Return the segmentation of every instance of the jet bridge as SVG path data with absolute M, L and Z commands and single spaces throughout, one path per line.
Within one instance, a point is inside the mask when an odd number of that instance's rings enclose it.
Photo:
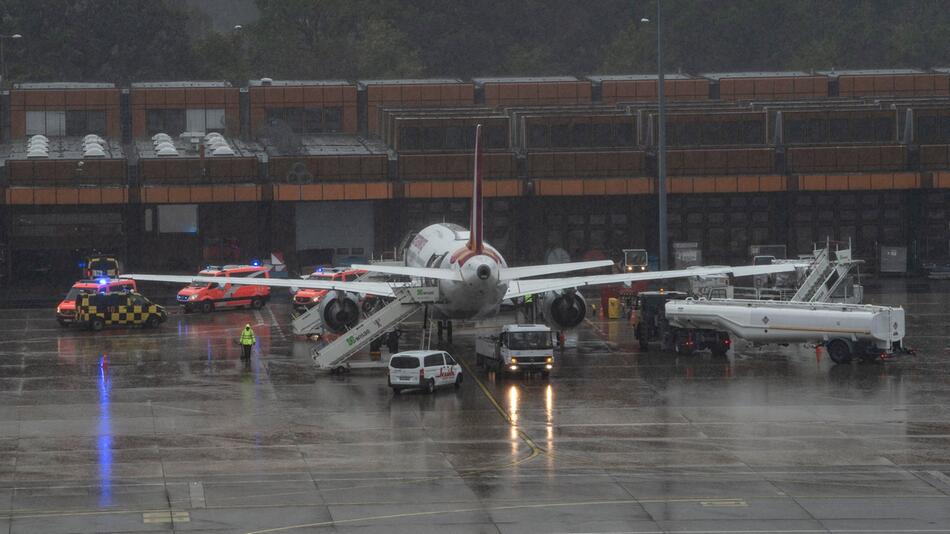
M 311 356 L 316 366 L 321 369 L 330 370 L 345 367 L 348 359 L 367 346 L 378 337 L 394 327 L 414 313 L 422 309 L 428 304 L 433 304 L 440 300 L 439 288 L 435 286 L 409 286 L 395 289 L 395 299 L 324 347 L 312 349 Z

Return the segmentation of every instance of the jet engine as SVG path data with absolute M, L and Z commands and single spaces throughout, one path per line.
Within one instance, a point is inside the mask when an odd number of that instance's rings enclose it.
M 329 291 L 321 300 L 320 305 L 320 317 L 322 318 L 324 326 L 330 331 L 336 333 L 342 333 L 358 324 L 361 316 L 360 311 L 359 300 L 355 295 L 339 291 Z
M 554 291 L 545 293 L 542 298 L 542 312 L 546 322 L 559 329 L 565 329 L 574 327 L 580 324 L 586 316 L 586 301 L 580 293 L 572 290 Z

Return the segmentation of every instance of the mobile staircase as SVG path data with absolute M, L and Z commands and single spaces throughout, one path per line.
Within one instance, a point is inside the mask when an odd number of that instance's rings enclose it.
M 394 290 L 395 299 L 328 344 L 319 348 L 315 347 L 311 350 L 311 356 L 318 369 L 337 371 L 352 367 L 348 360 L 374 340 L 390 330 L 414 313 L 431 304 L 438 302 L 440 298 L 438 286 L 416 286 L 414 287 L 399 287 Z

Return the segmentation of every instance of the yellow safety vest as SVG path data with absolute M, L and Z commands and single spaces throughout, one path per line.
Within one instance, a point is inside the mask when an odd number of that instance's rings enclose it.
M 245 328 L 242 332 L 240 338 L 240 343 L 243 345 L 254 345 L 256 341 L 253 331 L 249 328 Z

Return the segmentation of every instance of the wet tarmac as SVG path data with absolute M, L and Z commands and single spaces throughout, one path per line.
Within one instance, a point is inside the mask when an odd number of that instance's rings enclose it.
M 573 332 L 551 378 L 498 377 L 473 368 L 473 328 L 457 328 L 453 352 L 470 371 L 462 388 L 394 396 L 378 371 L 356 371 L 336 377 L 314 371 L 306 342 L 293 339 L 288 325 L 289 305 L 273 303 L 262 311 L 231 311 L 208 315 L 175 315 L 158 331 L 116 329 L 97 334 L 58 327 L 50 310 L 0 310 L 0 533 L 177 532 L 950 532 L 950 283 L 892 280 L 868 288 L 868 302 L 905 305 L 908 310 L 908 342 L 920 354 L 885 363 L 836 366 L 815 349 L 750 350 L 723 358 L 638 352 L 626 323 L 594 320 Z M 234 338 L 247 321 L 255 327 L 260 342 L 249 369 L 244 370 Z

